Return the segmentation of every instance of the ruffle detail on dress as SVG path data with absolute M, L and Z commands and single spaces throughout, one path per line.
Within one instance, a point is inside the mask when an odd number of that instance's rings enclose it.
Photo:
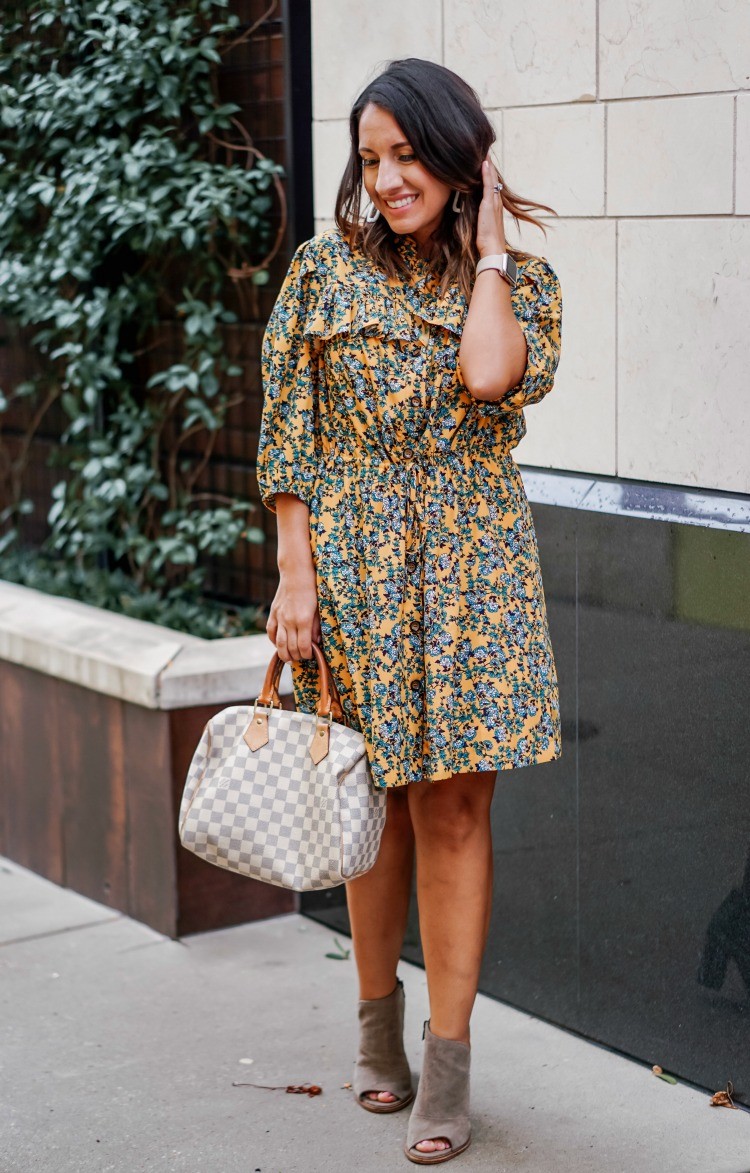
M 457 336 L 461 335 L 468 307 L 466 300 L 458 288 L 450 288 L 443 298 L 437 299 L 434 292 L 401 287 L 396 294 L 387 282 L 347 279 L 332 279 L 309 304 L 304 320 L 303 333 L 326 340 L 341 332 L 395 340 L 414 340 L 420 336 L 423 323 L 440 326 Z
M 460 337 L 462 333 L 469 305 L 459 287 L 454 283 L 440 299 L 436 294 L 437 278 L 425 289 L 415 286 L 404 288 L 404 295 L 408 300 L 411 311 L 425 322 L 442 327 Z
M 414 340 L 415 330 L 406 306 L 397 298 L 389 295 L 385 286 L 372 284 L 363 280 L 354 281 L 350 278 L 343 280 L 335 279 L 327 282 L 308 307 L 302 333 L 326 339 L 342 332 L 387 339 Z

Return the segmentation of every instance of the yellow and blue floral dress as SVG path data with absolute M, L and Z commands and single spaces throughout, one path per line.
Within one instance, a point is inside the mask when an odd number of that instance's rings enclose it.
M 550 392 L 560 355 L 562 300 L 559 280 L 546 258 L 516 256 L 520 272 L 511 303 L 527 340 L 528 365 L 522 381 L 499 401 L 477 402 L 462 382 L 457 355 L 469 303 L 456 283 L 438 297 L 438 282 L 410 234 L 396 238 L 412 277 L 390 278 L 332 227 L 301 244 L 295 252 L 265 331 L 262 349 L 264 397 L 256 473 L 262 502 L 274 513 L 276 492 L 292 492 L 309 505 L 311 550 L 316 570 L 322 649 L 337 684 L 348 723 L 364 734 L 374 784 L 382 788 L 443 779 L 465 772 L 502 770 L 557 759 L 561 753 L 558 687 L 533 523 L 518 467 L 510 452 L 527 430 L 523 409 Z M 316 711 L 319 675 L 316 660 L 291 661 L 295 701 L 300 711 Z

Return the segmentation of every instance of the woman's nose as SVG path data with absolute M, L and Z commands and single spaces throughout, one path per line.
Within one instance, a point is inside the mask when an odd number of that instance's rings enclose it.
M 378 194 L 382 196 L 388 195 L 388 193 L 398 191 L 401 185 L 401 177 L 400 170 L 396 164 L 383 163 L 382 160 L 379 167 L 375 189 Z

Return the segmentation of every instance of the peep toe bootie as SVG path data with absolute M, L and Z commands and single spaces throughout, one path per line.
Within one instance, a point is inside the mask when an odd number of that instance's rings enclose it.
M 468 1148 L 471 1140 L 470 1108 L 470 1045 L 460 1041 L 439 1037 L 430 1032 L 429 1019 L 424 1022 L 423 1032 L 424 1044 L 423 1063 L 416 1100 L 409 1121 L 404 1152 L 410 1161 L 420 1164 L 433 1164 L 450 1160 Z M 413 1147 L 421 1141 L 442 1139 L 449 1140 L 451 1148 L 423 1152 Z
M 386 1113 L 401 1110 L 414 1099 L 410 1068 L 403 1044 L 405 994 L 402 980 L 397 978 L 397 985 L 392 993 L 382 998 L 358 1001 L 358 1013 L 360 1030 L 359 1049 L 355 1063 L 352 1084 L 354 1093 L 360 1106 L 371 1112 Z M 368 1098 L 368 1092 L 388 1091 L 398 1098 L 392 1101 L 380 1101 Z

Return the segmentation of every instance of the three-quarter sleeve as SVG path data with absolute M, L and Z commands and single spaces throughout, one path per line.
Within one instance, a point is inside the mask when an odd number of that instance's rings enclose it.
M 519 280 L 511 295 L 513 310 L 526 338 L 527 348 L 527 366 L 522 380 L 499 399 L 491 401 L 500 411 L 515 412 L 539 401 L 552 389 L 561 351 L 562 297 L 560 282 L 553 268 L 544 257 L 532 257 L 519 271 Z
M 264 332 L 261 350 L 261 369 L 263 389 L 263 404 L 256 467 L 256 473 L 262 504 L 276 514 L 276 493 L 281 492 L 293 493 L 309 505 L 314 494 L 319 454 L 319 422 L 318 360 L 314 350 L 312 337 L 303 333 L 312 283 L 317 275 L 306 254 L 308 240 L 296 249 Z

